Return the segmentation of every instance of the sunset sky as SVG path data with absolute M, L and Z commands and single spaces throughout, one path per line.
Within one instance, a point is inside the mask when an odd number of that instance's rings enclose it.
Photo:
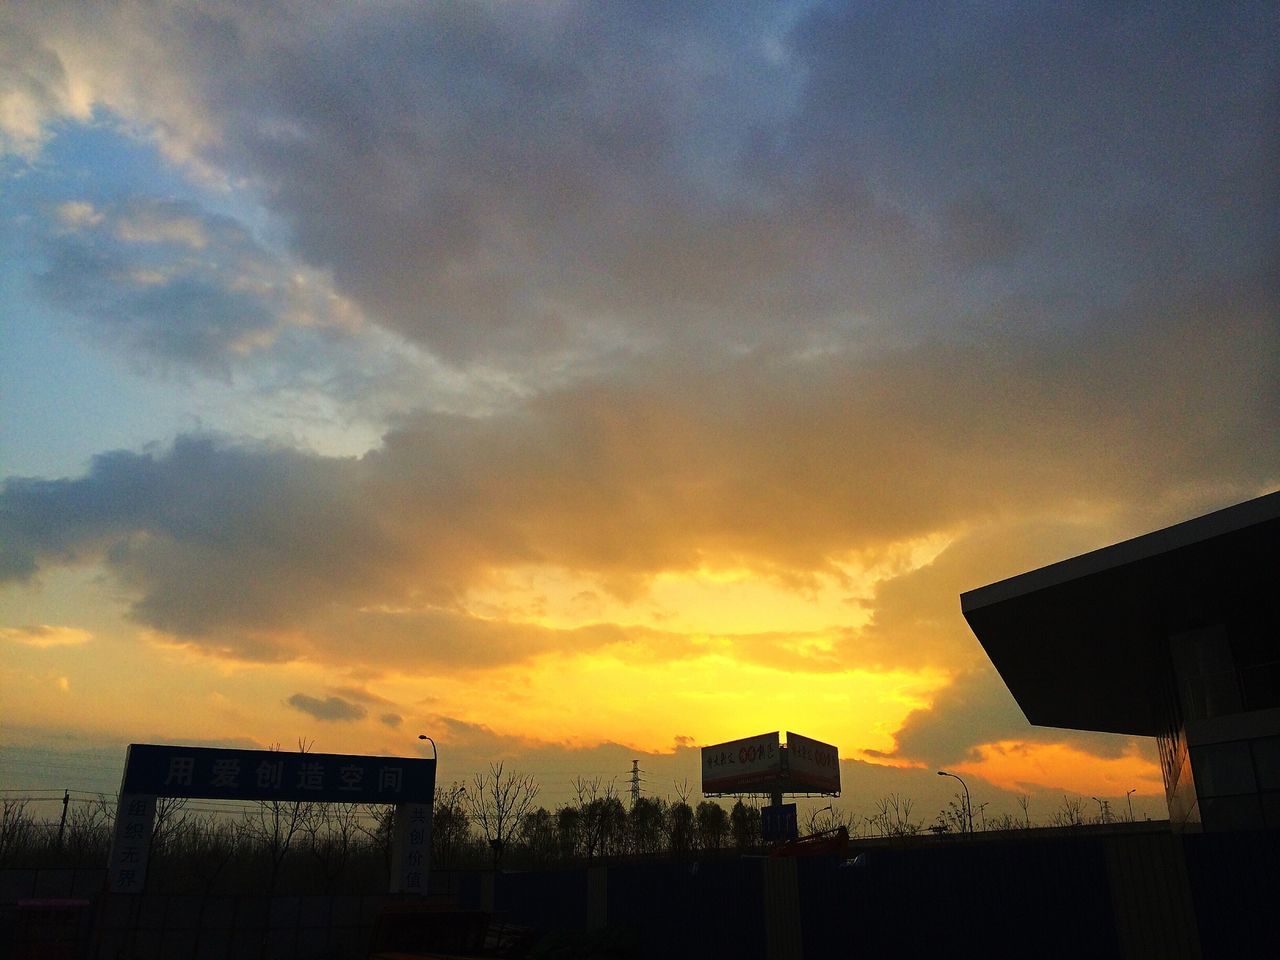
M 1043 817 L 1067 794 L 1136 799 L 1139 815 L 1166 815 L 1153 741 L 1030 727 L 959 614 L 959 592 L 1270 491 L 1280 484 L 1280 30 L 1274 4 L 769 3 L 6 3 L 0 11 L 0 532 L 0 788 L 114 789 L 128 741 L 291 746 L 302 736 L 324 752 L 414 753 L 424 732 L 439 743 L 442 780 L 464 779 L 495 758 L 538 775 L 547 805 L 565 801 L 574 775 L 624 779 L 638 757 L 652 794 L 699 777 L 696 745 L 788 728 L 840 746 L 848 809 L 897 791 L 929 822 L 956 786 L 933 771 L 955 769 L 994 811 L 1029 792 Z

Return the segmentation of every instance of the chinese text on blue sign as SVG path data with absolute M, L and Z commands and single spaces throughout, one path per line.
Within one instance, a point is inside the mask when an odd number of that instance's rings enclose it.
M 434 759 L 383 757 L 135 744 L 128 748 L 123 793 L 201 798 L 391 804 L 419 801 L 432 802 L 436 763 Z

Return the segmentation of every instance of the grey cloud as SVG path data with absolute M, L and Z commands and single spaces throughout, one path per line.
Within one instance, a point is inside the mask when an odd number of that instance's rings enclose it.
M 384 705 L 392 705 L 392 701 L 380 695 L 361 687 L 347 686 L 329 688 L 328 693 L 348 700 L 366 703 Z
M 400 714 L 389 712 L 380 715 L 379 719 L 382 724 L 392 728 L 399 728 L 403 721 L 403 717 Z
M 350 722 L 364 718 L 367 714 L 366 708 L 341 698 L 333 696 L 323 699 L 312 697 L 302 693 L 295 693 L 286 700 L 290 706 L 319 720 L 334 722 Z
M 1116 758 L 1135 748 L 1154 761 L 1154 745 L 1151 739 L 1082 731 L 1031 726 L 995 670 L 987 664 L 972 668 L 958 675 L 950 686 L 941 691 L 930 708 L 912 711 L 895 734 L 896 748 L 888 754 L 866 749 L 867 754 L 901 762 L 922 763 L 932 770 L 979 758 L 976 748 L 981 745 L 1005 741 L 1050 744 L 1068 744 L 1095 757 Z
M 6 107 L 0 115 L 0 151 L 33 157 L 48 133 L 47 126 L 53 119 L 68 110 L 70 100 L 66 72 L 57 55 L 40 43 L 38 38 L 14 17 L 6 17 L 0 10 L 0 91 L 5 91 Z
M 854 550 L 872 551 L 922 534 L 971 532 L 930 568 L 881 589 L 874 626 L 848 642 L 855 662 L 952 662 L 967 639 L 955 610 L 909 609 L 924 594 L 948 605 L 978 571 L 992 579 L 1095 545 L 1099 533 L 1036 520 L 1061 515 L 1065 503 L 1137 533 L 1258 492 L 1280 477 L 1280 450 L 1261 441 L 1280 429 L 1280 334 L 1257 289 L 1245 288 L 1177 306 L 1135 304 L 1127 326 L 1100 319 L 1085 336 L 991 336 L 982 345 L 940 341 L 880 354 L 829 353 L 803 358 L 753 354 L 714 370 L 668 356 L 622 378 L 564 388 L 492 417 L 422 415 L 404 423 L 367 456 L 343 459 L 201 437 L 182 437 L 170 450 L 100 455 L 83 478 L 56 480 L 10 478 L 0 493 L 0 570 L 7 579 L 28 580 L 45 568 L 88 561 L 105 563 L 134 598 L 135 619 L 214 650 L 265 660 L 322 652 L 327 658 L 428 656 L 438 663 L 489 665 L 557 649 L 585 649 L 637 640 L 636 634 L 603 624 L 573 632 L 481 621 L 459 608 L 460 599 L 491 570 L 541 563 L 590 575 L 616 594 L 636 596 L 658 571 L 694 569 L 710 558 L 799 582 Z M 1234 336 L 1200 321 L 1211 311 L 1235 319 Z
M 137 365 L 179 366 L 226 378 L 234 364 L 272 348 L 282 348 L 304 323 L 314 347 L 322 332 L 344 323 L 318 277 L 309 285 L 298 280 L 298 269 L 261 247 L 240 224 L 224 216 L 209 214 L 187 203 L 132 196 L 98 210 L 81 203 L 93 215 L 58 224 L 42 241 L 47 265 L 36 286 L 51 303 L 81 318 L 88 335 L 128 356 Z
M 456 359 L 487 357 L 519 371 L 530 355 L 564 365 L 607 363 L 663 343 L 690 344 L 712 356 L 731 350 L 913 341 L 951 330 L 1054 328 L 1079 332 L 1090 317 L 1123 315 L 1136 299 L 1192 297 L 1204 283 L 1265 277 L 1277 254 L 1271 143 L 1276 132 L 1276 23 L 1265 3 L 1218 6 L 879 8 L 858 4 L 704 4 L 682 11 L 569 5 L 384 7 L 298 16 L 291 4 L 158 11 L 127 6 L 95 25 L 105 48 L 116 31 L 164 38 L 143 50 L 156 92 L 121 81 L 101 87 L 106 102 L 164 130 L 196 129 L 188 150 L 258 186 L 270 208 L 290 225 L 298 253 L 313 265 L 332 269 L 341 287 L 382 322 Z M 46 42 L 58 50 L 68 20 L 49 15 Z

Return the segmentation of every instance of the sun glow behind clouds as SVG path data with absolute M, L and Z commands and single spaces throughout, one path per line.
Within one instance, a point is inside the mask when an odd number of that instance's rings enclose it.
M 568 629 L 605 622 L 693 634 L 722 636 L 787 632 L 799 635 L 861 628 L 870 621 L 872 597 L 878 583 L 929 565 L 953 539 L 949 534 L 939 533 L 885 546 L 870 556 L 851 555 L 800 580 L 747 569 L 730 560 L 707 560 L 696 569 L 657 573 L 640 597 L 620 597 L 606 589 L 594 578 L 559 568 L 540 566 L 509 568 L 490 575 L 485 584 L 470 591 L 464 603 L 474 615 L 529 622 L 553 629 Z
M 977 746 L 978 760 L 952 765 L 955 771 L 980 777 L 1003 789 L 1018 793 L 1044 789 L 1068 791 L 1084 795 L 1111 797 L 1122 795 L 1133 787 L 1142 795 L 1162 795 L 1164 790 L 1159 766 L 1132 748 L 1117 757 L 1098 757 L 1065 743 L 1041 743 L 1007 740 Z
M 792 729 L 835 742 L 850 751 L 863 747 L 889 749 L 893 731 L 910 711 L 927 704 L 932 693 L 947 683 L 947 675 L 937 670 L 880 672 L 853 670 L 825 673 L 802 673 L 791 670 L 785 658 L 766 664 L 719 652 L 669 661 L 640 662 L 606 652 L 578 655 L 556 655 L 477 676 L 469 683 L 452 678 L 443 685 L 410 681 L 406 686 L 434 694 L 433 708 L 505 734 L 561 743 L 612 740 L 653 752 L 669 749 L 679 734 L 705 744 L 771 729 Z
M 856 635 L 869 621 L 877 583 L 930 563 L 950 540 L 939 534 L 892 546 L 872 560 L 852 557 L 834 569 L 795 583 L 727 564 L 661 573 L 641 597 L 619 598 L 591 578 L 560 569 L 527 567 L 505 571 L 468 595 L 467 605 L 475 615 L 566 631 L 603 622 L 634 628 L 634 636 L 591 652 L 564 651 L 487 674 L 485 685 L 507 693 L 475 700 L 485 707 L 457 715 L 511 733 L 564 742 L 581 737 L 583 731 L 650 750 L 667 749 L 677 734 L 688 734 L 704 744 L 760 730 L 792 728 L 834 741 L 848 751 L 891 748 L 893 732 L 910 711 L 926 705 L 951 678 L 943 668 L 872 669 L 857 656 Z

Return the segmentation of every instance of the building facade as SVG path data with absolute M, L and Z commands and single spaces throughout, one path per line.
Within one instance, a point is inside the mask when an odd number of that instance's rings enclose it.
M 1157 738 L 1172 823 L 1182 830 L 1280 829 L 1280 491 L 961 594 L 962 613 L 1032 724 Z

